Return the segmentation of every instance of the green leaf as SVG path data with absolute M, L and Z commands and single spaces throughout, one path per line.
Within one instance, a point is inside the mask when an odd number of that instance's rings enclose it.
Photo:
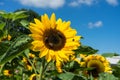
M 3 41 L 5 42 L 0 42 L 0 57 L 4 54 L 9 47 L 10 45 L 10 41 Z
M 78 54 L 95 54 L 98 50 L 91 48 L 93 47 L 87 46 L 85 46 L 81 45 L 83 46 L 78 47 L 78 49 L 74 51 Z
M 14 16 L 12 12 L 10 13 L 6 13 L 2 14 L 2 17 L 6 19 L 12 19 L 13 15 Z
M 102 56 L 107 57 L 112 57 L 118 55 L 115 53 L 103 53 Z
M 3 18 L 13 20 L 11 21 L 16 21 L 14 20 L 25 18 L 29 16 L 25 14 L 23 14 L 27 11 L 23 11 L 13 12 L 8 13 L 1 11 L 0 11 L 0 14 Z
M 119 77 L 120 73 L 120 61 L 119 61 L 116 66 L 112 66 L 114 76 L 118 77 L 120 80 L 120 75 Z
M 72 80 L 74 78 L 75 74 L 68 72 L 64 73 L 62 73 L 58 75 L 59 78 L 63 80 Z
M 28 17 L 28 15 L 24 14 L 15 14 L 12 19 L 12 21 L 19 20 L 17 19 L 22 19 Z
M 23 28 L 24 27 L 28 29 L 29 29 L 28 24 L 29 26 L 29 22 L 27 20 L 23 20 L 19 22 L 22 24 Z
M 78 75 L 74 76 L 75 77 L 71 80 L 89 80 L 85 77 L 80 75 L 81 76 L 76 76 Z
M 5 11 L 0 10 L 0 15 L 5 13 Z
M 12 21 L 14 21 L 18 19 L 22 19 L 28 17 L 28 15 L 24 14 L 26 11 L 18 11 L 13 13 L 14 15 L 12 19 Z
M 1 39 L 4 35 L 4 34 L 3 30 L 0 30 L 0 41 Z
M 10 46 L 1 58 L 0 60 L 0 64 L 2 64 L 8 62 L 10 60 L 11 60 L 19 55 L 21 54 L 19 53 L 21 53 L 25 50 L 30 47 L 31 44 L 30 43 L 32 42 L 32 38 L 26 35 L 22 35 L 16 39 Z
M 18 12 L 14 12 L 14 14 L 19 15 L 25 13 L 27 11 L 16 11 Z
M 98 80 L 117 80 L 119 79 L 114 76 L 114 75 L 107 73 L 101 73 L 100 75 L 99 73 L 99 76 Z
M 0 30 L 3 30 L 4 26 L 5 28 L 6 23 L 2 22 L 4 23 L 0 23 Z

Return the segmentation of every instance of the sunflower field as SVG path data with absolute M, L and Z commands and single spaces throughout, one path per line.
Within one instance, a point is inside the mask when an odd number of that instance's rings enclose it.
M 56 17 L 55 13 L 52 13 L 49 17 L 47 14 L 41 15 L 31 10 L 23 9 L 18 10 L 13 12 L 10 12 L 0 11 L 0 80 L 120 80 L 120 63 L 119 61 L 116 65 L 112 65 L 106 58 L 106 56 L 116 56 L 119 54 L 99 54 L 97 50 L 89 46 L 87 46 L 81 43 L 81 39 L 83 39 L 83 35 L 77 35 L 77 30 L 73 29 L 71 26 L 71 22 L 69 21 L 65 21 L 60 18 L 56 19 Z

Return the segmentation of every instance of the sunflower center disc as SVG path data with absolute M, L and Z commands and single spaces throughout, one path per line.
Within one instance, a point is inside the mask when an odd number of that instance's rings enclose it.
M 97 60 L 93 60 L 89 61 L 88 65 L 89 63 L 89 67 L 93 67 L 95 69 L 88 71 L 88 74 L 92 74 L 93 77 L 98 77 L 98 74 L 102 72 L 104 72 L 104 68 L 103 63 Z
M 64 35 L 64 34 L 59 31 L 55 29 L 48 29 L 50 30 L 46 30 L 43 36 L 45 37 L 43 39 L 46 46 L 48 48 L 56 51 L 62 49 L 64 47 L 66 40 L 65 36 Z

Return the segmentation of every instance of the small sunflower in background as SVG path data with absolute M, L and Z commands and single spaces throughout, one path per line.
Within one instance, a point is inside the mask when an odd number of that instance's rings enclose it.
M 26 69 L 28 70 L 32 70 L 32 67 L 30 63 L 26 57 L 23 57 L 22 61 L 24 64 Z M 35 57 L 35 55 L 31 53 L 28 54 L 29 58 L 29 59 L 33 60 Z M 34 65 L 34 63 L 36 61 L 32 61 Z
M 33 74 L 31 75 L 29 80 L 38 80 L 36 78 L 36 74 Z
M 7 76 L 11 77 L 13 73 L 11 70 L 4 70 L 3 73 L 6 77 Z
M 4 35 L 1 39 L 0 37 L 0 42 L 3 41 L 7 40 L 11 40 L 11 36 L 9 35 Z
M 35 55 L 31 53 L 28 54 L 28 55 L 30 59 L 36 58 L 35 57 Z
M 56 18 L 56 17 L 54 13 L 53 13 L 50 18 L 50 20 L 47 14 L 42 15 L 41 17 L 41 21 L 37 19 L 34 19 L 35 23 L 30 23 L 30 26 L 29 27 L 31 32 L 30 36 L 32 37 L 34 41 L 32 43 L 32 48 L 30 48 L 34 51 L 40 51 L 39 56 L 40 58 L 45 57 L 46 61 L 48 62 L 52 61 L 50 60 L 56 61 L 56 67 L 59 66 L 58 68 L 60 68 L 61 63 L 59 62 L 67 61 L 69 60 L 69 56 L 74 54 L 75 53 L 71 50 L 73 50 L 77 49 L 78 46 L 80 46 L 80 42 L 79 41 L 81 37 L 80 36 L 76 36 L 77 32 L 76 30 L 71 28 L 70 26 L 71 22 L 70 21 L 66 22 L 67 21 L 62 21 L 62 20 L 60 17 L 57 21 Z
M 98 74 L 103 72 L 112 73 L 112 69 L 110 65 L 110 64 L 106 58 L 100 55 L 88 55 L 87 57 L 83 57 L 83 61 L 79 64 L 81 64 L 81 67 L 92 68 L 94 69 L 86 71 L 86 73 L 84 74 L 91 75 L 95 78 L 97 78 L 99 75 Z
M 32 67 L 30 63 L 27 58 L 23 57 L 22 62 L 23 62 L 26 69 L 28 70 L 32 70 Z

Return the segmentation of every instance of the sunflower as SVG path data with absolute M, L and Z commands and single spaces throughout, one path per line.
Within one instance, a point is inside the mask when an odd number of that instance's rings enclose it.
M 32 74 L 30 77 L 30 80 L 38 80 L 36 78 L 36 74 Z
M 34 51 L 40 51 L 39 56 L 40 58 L 45 57 L 45 60 L 46 58 L 47 62 L 50 62 L 52 60 L 57 62 L 56 65 L 63 61 L 67 61 L 69 60 L 69 56 L 74 54 L 75 53 L 71 50 L 77 49 L 78 46 L 80 46 L 79 39 L 80 41 L 80 36 L 76 36 L 77 33 L 76 30 L 72 29 L 70 26 L 71 22 L 70 21 L 66 22 L 67 21 L 62 21 L 62 20 L 60 17 L 56 22 L 56 17 L 54 13 L 53 13 L 50 18 L 51 19 L 49 19 L 47 14 L 42 15 L 41 17 L 41 21 L 37 19 L 34 19 L 35 23 L 30 23 L 30 26 L 29 27 L 31 32 L 30 36 L 32 37 L 34 41 L 32 43 L 33 46 L 30 48 Z
M 10 76 L 8 77 L 12 76 L 12 71 L 10 70 L 4 70 L 3 73 L 5 76 Z
M 32 70 L 32 67 L 30 63 L 27 58 L 23 57 L 22 62 L 23 62 L 26 69 L 28 70 Z
M 28 55 L 30 59 L 36 58 L 35 57 L 35 55 L 31 53 L 28 54 Z
M 4 35 L 1 39 L 0 37 L 0 42 L 3 41 L 7 40 L 11 40 L 11 36 L 9 35 Z
M 98 74 L 104 72 L 106 72 L 111 73 L 112 71 L 111 66 L 110 68 L 110 64 L 107 59 L 100 55 L 90 55 L 86 57 L 83 57 L 83 62 L 79 63 L 81 64 L 81 67 L 92 68 L 94 68 L 85 72 L 89 75 L 93 74 L 91 75 L 96 78 L 97 76 L 98 78 Z

